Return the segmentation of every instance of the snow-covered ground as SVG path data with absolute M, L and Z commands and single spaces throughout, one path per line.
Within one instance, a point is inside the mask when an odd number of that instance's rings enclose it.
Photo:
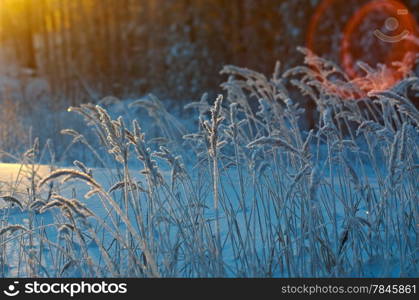
M 30 185 L 29 179 L 31 174 L 34 170 L 40 177 L 46 176 L 49 172 L 50 168 L 44 165 L 29 165 L 0 163 L 0 196 L 8 195 L 12 192 L 14 194 L 19 198 L 19 195 L 24 195 L 28 186 Z M 0 208 L 3 208 L 7 206 L 7 203 L 0 199 Z
M 8 224 L 21 224 L 27 227 L 44 228 L 45 235 L 51 241 L 61 241 L 57 229 L 63 222 L 58 209 L 34 215 L 26 206 L 23 210 L 14 205 L 0 200 L 0 218 Z M 30 183 L 31 174 L 36 173 L 36 178 L 43 178 L 51 172 L 51 167 L 46 165 L 0 164 L 0 192 L 10 189 L 14 191 L 13 195 L 22 199 L 27 191 L 25 191 Z M 90 189 L 87 185 L 81 182 L 70 180 L 62 185 L 59 189 L 61 195 L 69 198 L 74 197 L 81 200 L 96 216 L 112 225 L 109 216 L 108 208 L 95 197 L 87 199 L 83 197 Z M 384 259 L 383 257 L 376 256 L 369 259 L 363 266 L 363 273 L 365 277 L 400 277 L 400 262 L 395 258 Z M 7 247 L 7 261 L 3 266 L 6 276 L 18 277 L 28 272 L 22 266 L 22 254 L 15 251 L 18 247 L 16 239 L 6 240 L 2 242 L 7 242 L 17 247 Z M 226 237 L 226 243 L 223 248 L 223 259 L 226 264 L 234 267 L 235 261 L 234 251 L 231 244 L 227 242 L 231 224 L 226 220 L 226 216 L 221 216 L 221 235 Z M 108 190 L 117 173 L 116 170 L 102 169 L 93 169 L 94 178 Z M 251 213 L 253 204 L 249 202 L 243 210 L 239 201 L 232 200 L 229 205 L 235 206 L 237 227 L 246 228 L 244 212 Z M 90 240 L 86 248 L 95 265 L 102 265 L 103 257 L 95 241 Z M 46 263 L 43 276 L 60 276 L 54 265 Z M 234 186 L 230 186 L 223 192 L 227 198 L 234 199 L 237 192 Z M 102 229 L 98 231 L 102 241 L 109 241 L 113 239 L 112 234 Z M 345 217 L 344 206 L 338 204 L 336 218 L 342 221 Z M 86 276 L 81 271 L 76 269 L 68 271 L 67 276 Z M 131 177 L 144 180 L 144 176 L 139 174 L 138 170 L 130 170 Z M 358 217 L 368 218 L 366 207 L 362 206 L 359 210 Z M 376 179 L 370 174 L 369 181 L 374 185 L 370 186 L 378 193 Z M 258 237 L 255 242 L 260 252 L 265 241 Z M 211 209 L 205 215 L 208 220 L 214 220 L 215 214 Z M 208 207 L 213 206 L 212 197 L 207 197 L 204 204 Z M 42 250 L 44 256 L 52 255 L 51 250 L 46 247 Z M 346 276 L 357 276 L 357 270 L 349 271 Z M 342 188 L 337 181 L 333 190 L 338 191 Z M 287 273 L 276 273 L 272 276 L 288 276 Z M 232 179 L 239 175 L 233 171 L 229 175 Z M 91 220 L 92 225 L 99 229 L 100 225 L 96 222 Z M 267 214 L 275 220 L 276 216 L 273 211 Z M 48 193 L 44 190 L 40 196 L 45 199 Z M 227 272 L 228 276 L 237 276 L 236 272 Z M 295 258 L 297 261 L 302 254 L 294 253 Z M 31 246 L 32 247 L 39 247 L 39 241 Z M 82 245 L 77 245 L 77 251 L 81 251 Z M 164 175 L 169 181 L 170 173 Z M 120 230 L 126 227 L 121 222 Z M 135 218 L 131 215 L 131 220 L 135 223 Z M 330 182 L 330 177 L 324 179 Z M 270 226 L 268 222 L 263 227 Z M 263 256 L 263 251 L 258 254 Z M 235 182 L 236 188 L 239 183 Z M 328 225 L 329 229 L 333 226 Z

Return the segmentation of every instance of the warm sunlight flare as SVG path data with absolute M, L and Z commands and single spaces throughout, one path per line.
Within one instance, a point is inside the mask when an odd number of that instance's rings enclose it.
M 396 0 L 373 0 L 365 3 L 353 12 L 343 27 L 341 40 L 339 44 L 337 65 L 342 67 L 344 75 L 352 79 L 354 84 L 358 87 L 360 92 L 348 98 L 362 98 L 367 93 L 373 91 L 383 91 L 391 88 L 408 76 L 416 64 L 416 56 L 419 52 L 418 33 L 418 25 L 413 15 L 404 4 Z M 317 47 L 318 41 L 322 39 L 319 29 L 323 27 L 324 19 L 342 3 L 338 0 L 322 0 L 311 19 L 307 37 L 307 47 L 312 51 L 313 55 L 325 55 Z M 331 92 L 344 97 L 348 97 L 346 86 L 328 79 L 324 84 Z M 376 65 L 380 65 L 385 68 L 373 75 L 366 72 L 365 67 L 360 66 L 360 62 Z M 338 77 L 342 75 L 334 72 Z M 341 17 L 335 14 L 336 19 Z M 384 29 L 385 33 L 380 30 Z

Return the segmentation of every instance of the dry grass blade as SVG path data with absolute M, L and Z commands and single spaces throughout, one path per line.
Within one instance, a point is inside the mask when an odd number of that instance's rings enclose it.
M 253 141 L 246 146 L 249 148 L 253 148 L 261 146 L 282 147 L 296 154 L 300 155 L 300 151 L 291 145 L 287 142 L 279 138 L 269 137 L 262 137 Z
M 98 189 L 102 188 L 101 187 L 90 175 L 76 170 L 70 169 L 60 169 L 50 173 L 50 174 L 43 178 L 42 178 L 38 184 L 38 187 L 41 188 L 46 182 L 65 176 L 74 179 L 79 179 L 87 183 L 93 187 Z
M 0 229 L 0 236 L 1 236 L 6 233 L 12 233 L 19 230 L 23 231 L 27 231 L 29 230 L 25 227 L 21 225 L 9 225 Z
M 109 189 L 108 193 L 112 193 L 113 192 L 125 188 L 123 187 L 128 187 L 134 190 L 139 190 L 143 192 L 146 192 L 146 190 L 144 189 L 138 184 L 134 182 L 130 182 L 130 183 L 124 181 L 120 181 L 115 184 Z
M 17 205 L 22 211 L 23 209 L 22 201 L 12 196 L 2 196 L 1 198 L 5 201 L 12 204 L 13 205 Z

